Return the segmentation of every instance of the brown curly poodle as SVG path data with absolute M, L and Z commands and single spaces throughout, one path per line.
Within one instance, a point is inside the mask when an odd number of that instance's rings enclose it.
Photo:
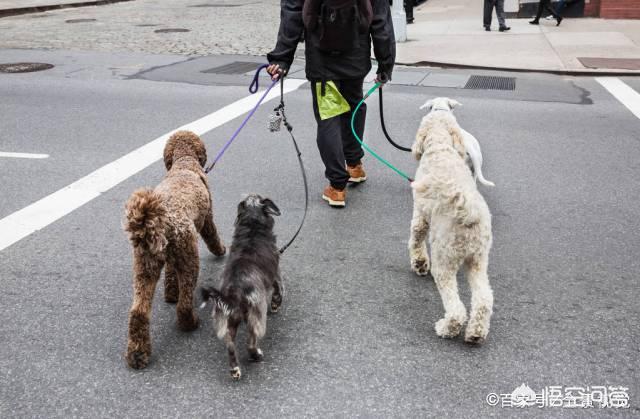
M 178 131 L 169 138 L 164 150 L 164 161 L 167 171 L 165 178 L 155 189 L 140 189 L 135 191 L 126 204 L 124 227 L 132 244 L 134 256 L 133 302 L 129 315 L 128 343 L 126 357 L 129 366 L 138 369 L 146 367 L 151 354 L 150 323 L 152 298 L 163 267 L 165 267 L 165 302 L 177 303 L 177 322 L 180 330 L 191 331 L 198 327 L 198 318 L 193 308 L 193 292 L 199 275 L 198 236 L 199 232 L 212 254 L 223 256 L 226 250 L 218 235 L 213 219 L 211 195 L 203 168 L 207 159 L 205 146 L 197 135 L 188 131 Z

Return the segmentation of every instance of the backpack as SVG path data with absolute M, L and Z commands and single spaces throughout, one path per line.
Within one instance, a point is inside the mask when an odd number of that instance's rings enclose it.
M 368 33 L 373 17 L 371 0 L 305 0 L 303 8 L 303 19 L 306 30 L 319 36 L 319 50 L 336 55 L 339 55 L 353 50 L 360 35 Z

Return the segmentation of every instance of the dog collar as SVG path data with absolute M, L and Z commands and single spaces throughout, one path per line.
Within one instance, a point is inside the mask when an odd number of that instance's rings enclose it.
M 432 111 L 451 111 L 451 109 L 449 108 L 436 107 L 432 108 Z

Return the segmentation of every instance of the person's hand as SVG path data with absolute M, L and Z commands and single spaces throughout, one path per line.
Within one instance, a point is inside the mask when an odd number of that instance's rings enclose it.
M 273 81 L 279 80 L 279 78 L 283 75 L 285 71 L 277 64 L 270 64 L 267 68 L 267 73 L 270 74 Z
M 375 78 L 374 81 L 375 83 L 386 84 L 389 80 L 388 76 L 384 73 L 378 73 Z

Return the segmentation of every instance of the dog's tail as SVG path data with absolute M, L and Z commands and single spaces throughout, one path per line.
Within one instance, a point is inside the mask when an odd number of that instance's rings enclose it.
M 481 217 L 477 207 L 473 204 L 467 192 L 449 182 L 437 181 L 430 181 L 428 176 L 413 182 L 411 185 L 413 189 L 425 195 L 426 198 L 436 200 L 438 203 L 434 211 L 443 215 L 451 216 L 461 224 L 468 226 L 478 223 Z
M 143 251 L 154 255 L 163 251 L 167 243 L 165 232 L 167 221 L 167 211 L 163 203 L 161 196 L 152 190 L 148 189 L 139 189 L 134 192 L 126 203 L 124 227 L 134 248 L 139 249 Z
M 203 286 L 199 288 L 200 295 L 203 301 L 201 308 L 205 306 L 208 301 L 212 301 L 215 307 L 214 312 L 214 327 L 216 331 L 216 334 L 219 339 L 223 339 L 228 330 L 228 319 L 233 309 L 232 303 L 217 289 L 212 286 Z

